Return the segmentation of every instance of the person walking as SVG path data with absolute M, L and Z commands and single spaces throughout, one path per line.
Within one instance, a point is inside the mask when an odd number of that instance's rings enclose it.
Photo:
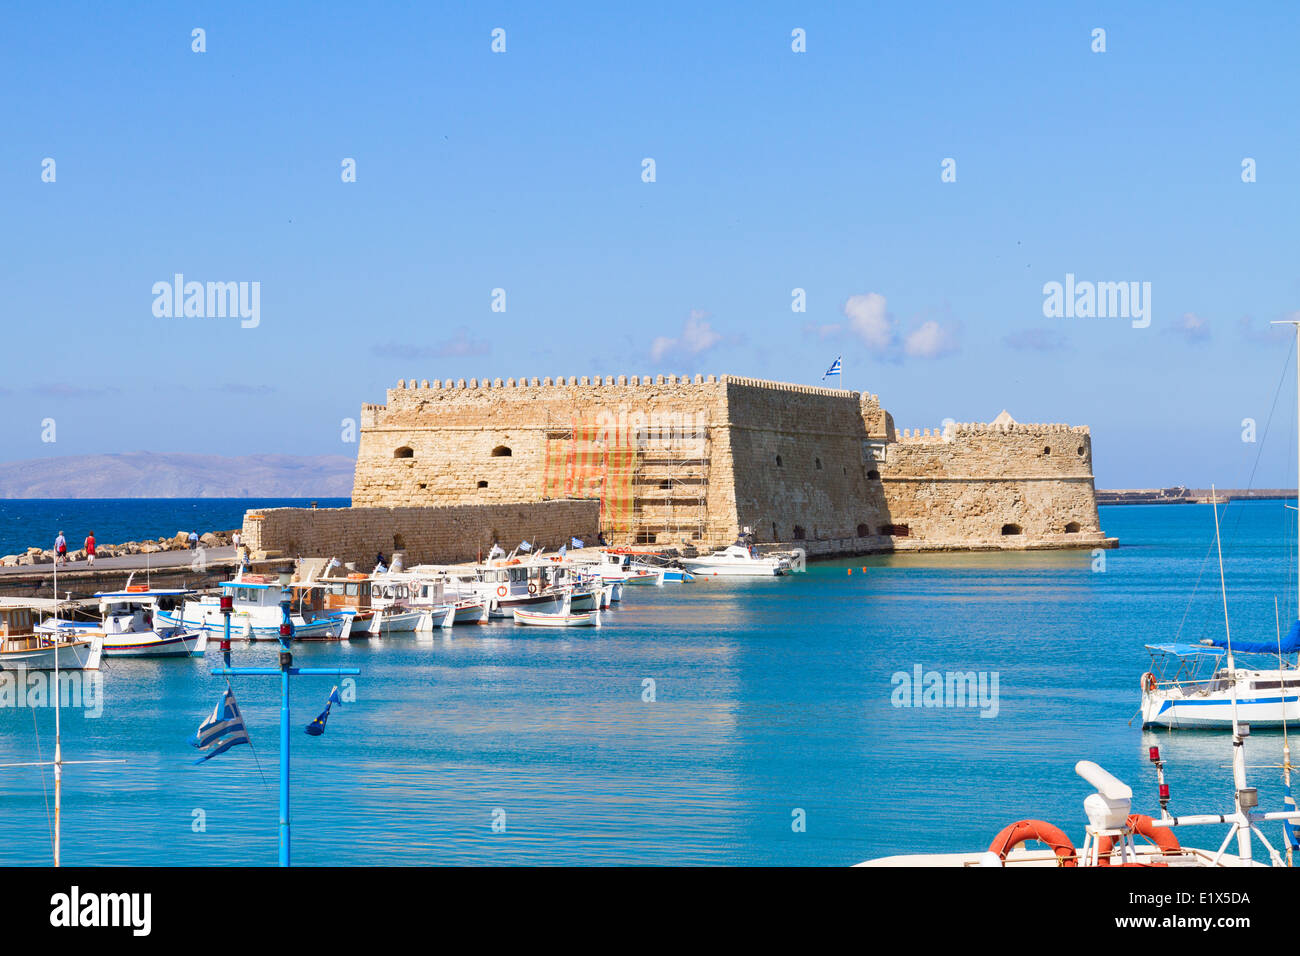
M 84 545 L 85 552 L 87 557 L 88 565 L 93 566 L 95 562 L 96 554 L 96 541 L 92 530 L 85 540 Z
M 55 541 L 56 563 L 67 565 L 67 543 L 62 530 L 60 530 Z
M 191 531 L 188 537 L 189 547 L 192 551 L 196 549 L 199 541 L 199 537 L 196 531 Z

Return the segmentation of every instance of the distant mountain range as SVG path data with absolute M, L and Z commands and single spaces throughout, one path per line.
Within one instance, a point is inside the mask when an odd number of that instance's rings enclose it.
M 223 456 L 175 453 L 133 452 L 129 453 L 42 458 L 0 463 L 0 498 L 169 498 L 272 497 L 351 497 L 355 459 L 340 455 L 298 456 L 274 454 L 230 457 Z

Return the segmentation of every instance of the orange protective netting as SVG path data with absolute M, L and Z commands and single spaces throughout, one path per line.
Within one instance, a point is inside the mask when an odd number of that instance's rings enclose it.
M 547 439 L 543 494 L 544 498 L 599 498 L 601 503 L 601 526 L 606 530 L 629 531 L 633 522 L 634 512 L 633 479 L 637 465 L 637 440 L 634 428 L 597 425 L 575 419 L 569 437 Z

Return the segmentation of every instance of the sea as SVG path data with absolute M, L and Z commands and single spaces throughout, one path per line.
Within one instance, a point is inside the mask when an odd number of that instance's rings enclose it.
M 63 531 L 71 549 L 79 548 L 88 534 L 93 531 L 100 546 L 172 536 L 181 531 L 213 532 L 234 530 L 242 527 L 244 511 L 252 508 L 305 507 L 315 500 L 320 508 L 346 507 L 351 503 L 349 498 L 298 499 L 293 498 L 95 499 L 0 499 L 0 556 L 21 553 L 33 546 L 51 550 L 58 532 Z
M 984 849 L 1004 825 L 1027 816 L 1051 821 L 1081 844 L 1088 785 L 1073 771 L 1077 760 L 1093 760 L 1133 786 L 1135 811 L 1157 814 L 1157 783 L 1147 748 L 1160 746 L 1174 813 L 1221 812 L 1231 806 L 1230 738 L 1221 732 L 1144 732 L 1135 717 L 1150 644 L 1223 634 L 1224 620 L 1210 506 L 1106 506 L 1101 526 L 1122 543 L 1117 550 L 883 556 L 811 563 L 803 575 L 630 588 L 599 629 L 542 631 L 501 623 L 343 644 L 295 644 L 296 664 L 360 668 L 354 683 L 307 675 L 292 680 L 292 848 L 294 865 L 845 865 L 892 854 Z M 205 660 L 107 660 L 98 694 L 61 711 L 65 760 L 124 760 L 124 764 L 70 764 L 64 773 L 62 848 L 65 865 L 273 865 L 277 860 L 279 687 L 274 677 L 235 677 L 233 685 L 253 741 L 195 767 L 188 740 L 225 691 L 214 649 Z M 1281 502 L 1249 502 L 1221 507 L 1229 621 L 1234 635 L 1267 640 L 1296 616 L 1295 517 Z M 0 864 L 46 865 L 51 861 L 52 776 L 48 769 L 12 768 L 0 773 Z M 103 540 L 168 533 L 195 523 L 185 509 L 211 509 L 213 526 L 237 527 L 218 503 L 110 503 L 79 503 Z M 48 760 L 54 745 L 54 711 L 11 699 L 0 710 L 0 764 Z M 1281 733 L 1258 731 L 1248 741 L 1249 772 L 1265 808 L 1281 809 Z M 906 680 L 931 673 L 977 674 L 984 697 L 927 700 L 909 693 Z M 5 502 L 5 519 L 44 529 L 74 513 L 72 504 Z M 339 681 L 344 702 L 333 707 L 322 737 L 303 733 Z M 235 644 L 236 665 L 273 665 L 273 647 Z M 1227 828 L 1210 825 L 1183 842 L 1217 848 Z

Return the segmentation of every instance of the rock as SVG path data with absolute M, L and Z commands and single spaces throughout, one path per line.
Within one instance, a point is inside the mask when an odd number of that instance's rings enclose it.
M 26 553 L 19 556 L 17 562 L 18 566 L 31 566 L 34 562 L 34 557 L 30 554 Z
M 30 556 L 34 556 L 42 553 L 42 549 L 38 547 L 31 547 L 27 549 L 26 554 Z
M 155 542 L 149 541 L 141 544 L 137 553 L 144 554 L 153 554 L 158 553 L 164 550 L 162 546 Z
M 7 555 L 0 559 L 0 567 L 12 567 L 17 565 L 18 561 L 18 555 Z
M 174 549 L 182 549 L 188 547 L 188 532 L 182 532 L 177 533 L 170 541 L 170 546 Z
M 85 559 L 87 553 L 82 549 L 78 549 L 69 553 L 68 557 L 70 561 L 80 561 Z
M 200 537 L 200 544 L 206 548 L 214 548 L 222 545 L 217 535 L 209 532 Z

